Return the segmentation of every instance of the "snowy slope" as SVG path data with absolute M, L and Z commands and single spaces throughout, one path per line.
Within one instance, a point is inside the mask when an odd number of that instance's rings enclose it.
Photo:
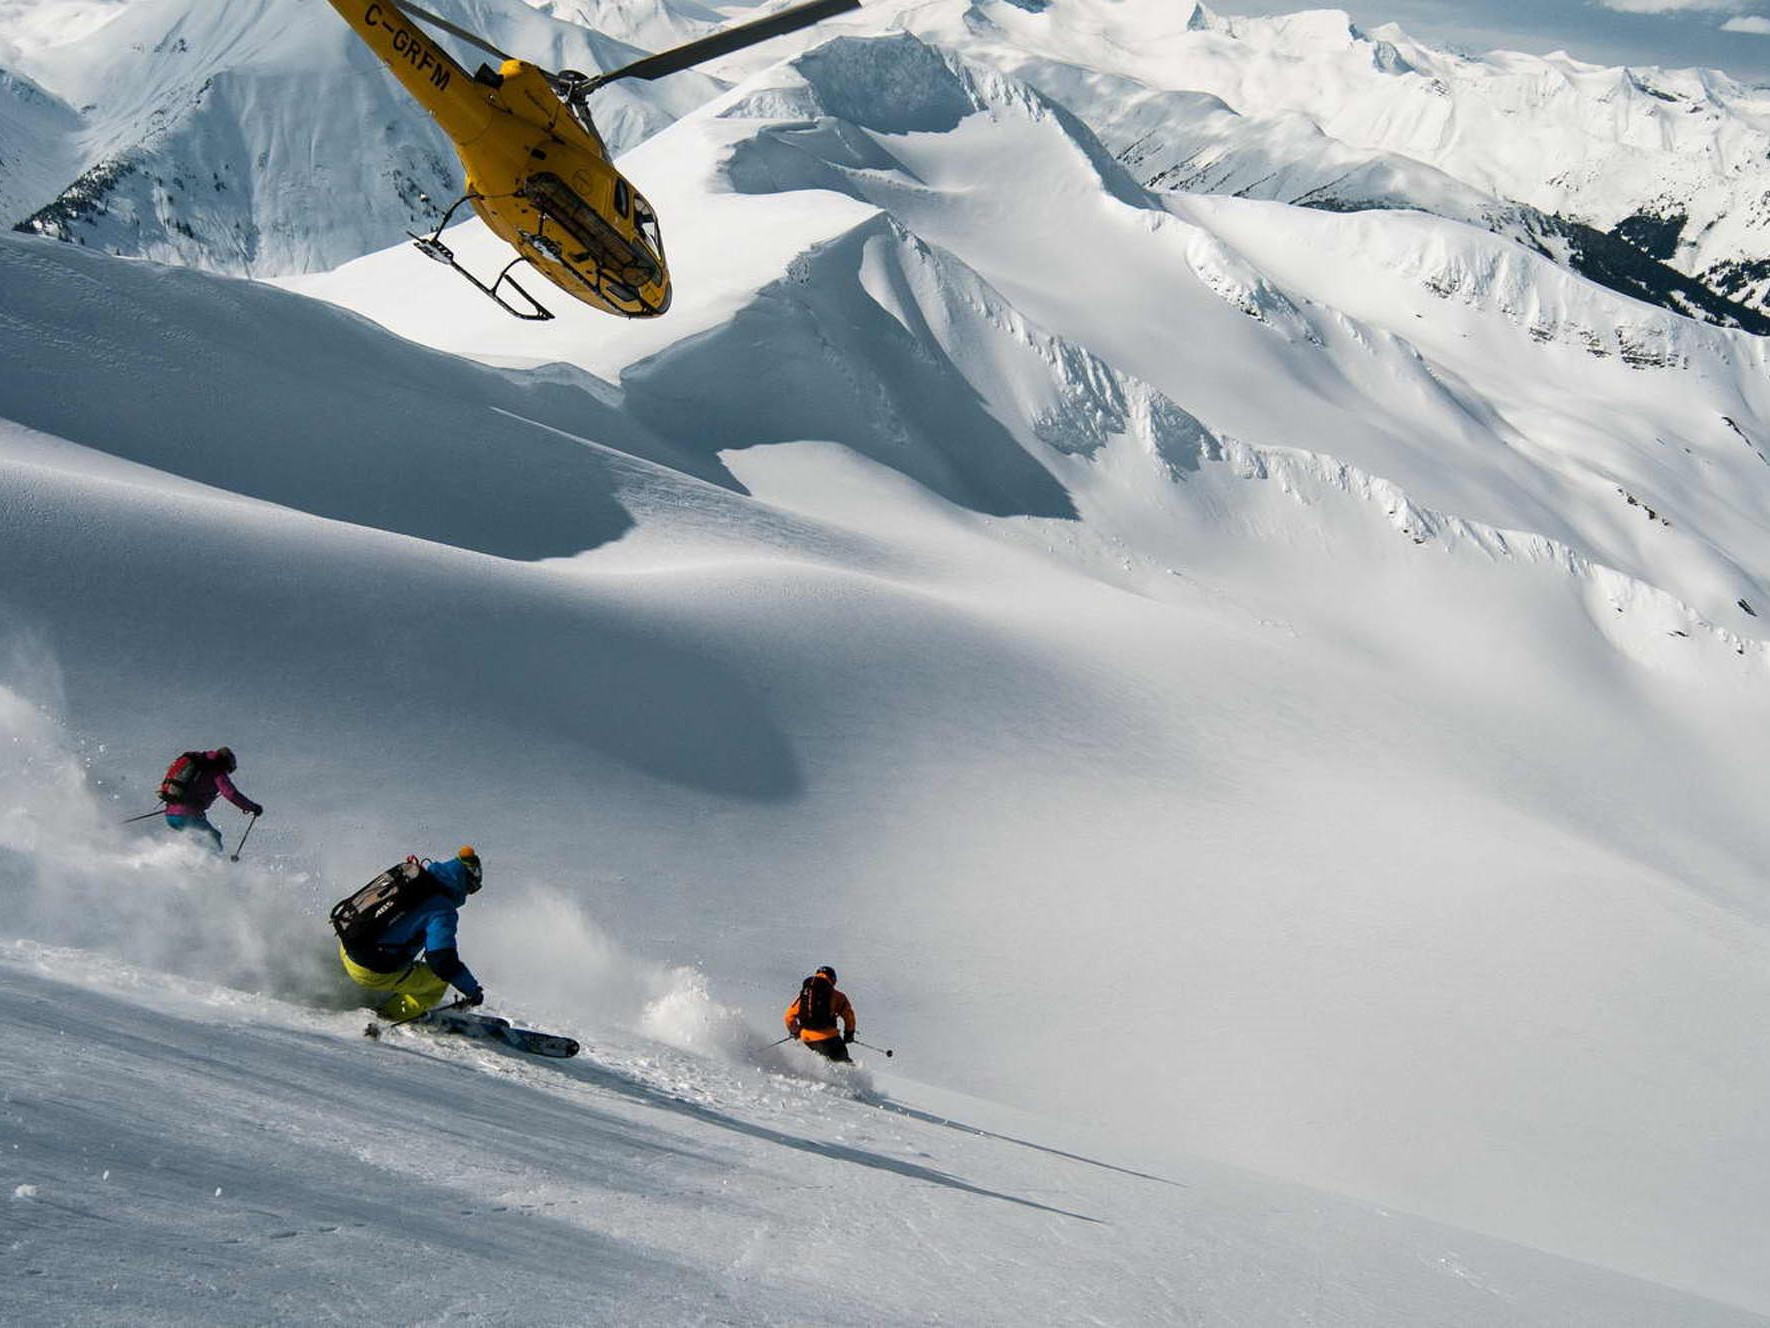
M 532 7 L 552 17 L 596 31 L 621 34 L 622 38 L 647 50 L 660 51 L 691 41 L 727 23 L 724 10 L 738 10 L 733 6 L 714 7 L 691 0 L 530 0 Z
M 94 491 L 89 456 L 17 439 L 7 521 L 14 620 L 55 660 L 63 714 L 108 750 L 96 760 L 127 812 L 166 733 L 221 726 L 279 810 L 254 843 L 331 883 L 363 877 L 394 847 L 472 837 L 499 862 L 507 895 L 486 899 L 480 938 L 554 916 L 574 900 L 639 953 L 692 963 L 766 1029 L 807 955 L 859 973 L 869 1026 L 889 1030 L 933 1080 L 1107 1126 L 1139 1148 L 1186 1148 L 1741 1303 L 1763 1304 L 1747 1234 L 1757 1201 L 1737 1191 L 1765 1086 L 1744 1069 L 1769 995 L 1753 863 L 1767 846 L 1743 791 L 1764 712 L 1762 647 L 1705 623 L 1675 596 L 1518 528 L 1479 525 L 1317 452 L 1208 431 L 1135 379 L 1039 332 L 889 225 L 865 224 L 800 264 L 731 334 L 697 336 L 628 376 L 617 409 L 565 433 L 637 449 L 659 435 L 721 452 L 709 479 L 731 474 L 763 502 L 680 474 L 716 462 L 658 453 L 669 469 L 534 428 L 527 445 L 579 448 L 589 488 L 535 523 L 522 423 L 556 421 L 494 376 L 462 371 L 447 408 L 489 463 L 469 479 L 439 477 L 445 495 L 341 511 L 374 485 L 297 486 L 268 463 L 338 475 L 328 427 L 284 411 L 275 449 L 228 449 L 229 421 L 174 452 L 123 411 L 42 406 L 122 282 L 144 309 L 183 297 L 271 321 L 280 374 L 334 378 L 344 363 L 369 369 L 348 410 L 380 422 L 377 457 L 404 475 L 435 475 L 433 435 L 402 385 L 428 361 L 274 292 L 119 265 L 39 242 L 6 245 L 9 289 L 46 293 L 7 349 L 40 383 L 3 409 L 111 453 L 284 506 L 118 473 Z M 557 925 L 547 948 L 479 941 L 493 994 L 543 1009 L 594 1010 L 605 990 L 579 972 L 581 928 Z M 166 371 L 132 369 L 140 345 L 179 345 L 133 334 L 93 355 L 135 385 L 142 419 L 201 420 Z M 820 395 L 782 359 L 756 396 L 729 395 L 758 370 L 742 357 L 803 322 L 823 342 Z M 136 662 L 170 656 L 203 624 L 257 623 L 216 638 L 211 683 L 171 694 Z M 1227 357 L 1274 334 L 1204 289 L 1189 304 Z M 215 572 L 169 607 L 151 557 L 170 538 Z M 1155 985 L 1160 1016 L 1101 1024 L 1126 975 Z M 912 407 L 960 409 L 969 382 L 986 411 L 941 436 Z M 523 797 L 487 805 L 483 763 L 523 769 Z M 536 566 L 506 561 L 575 544 L 598 551 Z M 1660 529 L 1617 498 L 1613 533 Z M 1566 352 L 1609 375 L 1648 371 Z M 74 537 L 106 511 L 98 546 Z M 211 338 L 191 341 L 192 363 L 211 357 Z
M 29 59 L 44 51 L 82 39 L 114 19 L 126 6 L 129 0 L 0 0 L 0 30 L 4 35 L 4 46 L 0 48 L 9 52 L 8 59 Z
M 404 246 L 286 284 L 340 303 L 19 236 L 0 241 L 0 693 L 14 742 L 0 744 L 0 932 L 69 951 L 8 947 L 0 1004 L 37 1021 L 46 1000 L 89 1011 L 97 1029 L 62 1091 L 5 1108 L 42 1168 L 10 1185 L 46 1277 L 78 1237 L 68 1206 L 119 1219 L 119 1275 L 161 1265 L 163 1218 L 200 1250 L 239 1210 L 190 1211 L 274 1168 L 293 1197 L 251 1191 L 272 1256 L 188 1255 L 179 1271 L 242 1291 L 212 1317 L 286 1318 L 288 1287 L 337 1261 L 324 1226 L 398 1227 L 394 1177 L 417 1177 L 444 1210 L 535 1204 L 454 1280 L 341 1285 L 347 1307 L 410 1291 L 434 1310 L 542 1320 L 573 1293 L 546 1270 L 596 1240 L 609 1319 L 1206 1322 L 1727 1322 L 1770 1311 L 1762 1248 L 1770 910 L 1762 888 L 1770 405 L 1764 343 L 1618 296 L 1479 226 L 1417 212 L 1343 212 L 1149 190 L 1059 92 L 960 50 L 932 10 L 868 39 L 868 16 L 719 68 L 737 85 L 648 138 L 622 164 L 660 208 L 678 293 L 668 318 L 628 325 L 556 298 L 557 322 L 520 326 Z M 463 946 L 501 1009 L 584 1035 L 589 1058 L 551 1072 L 447 1048 L 365 1047 L 337 1005 L 322 909 L 395 856 L 474 841 L 493 877 L 464 916 Z M 916 1082 L 878 1082 L 900 1104 L 1185 1184 L 1130 1177 L 764 1076 L 781 1006 L 818 962 L 839 966 L 863 1024 Z M 200 739 L 242 751 L 241 785 L 272 808 L 235 874 L 120 818 L 141 809 L 170 753 Z M 182 1117 L 225 1109 L 221 1139 L 140 1203 L 98 1192 L 65 1103 L 142 1097 L 148 1084 Z M 283 1054 L 326 1091 L 295 1144 L 274 1135 Z M 380 1168 L 363 1208 L 340 1212 L 310 1148 Z M 416 1095 L 496 1123 L 493 1161 L 451 1117 L 394 1138 Z M 559 1131 L 589 1160 L 554 1182 L 518 1135 Z M 1109 35 L 1153 48 L 1167 9 L 1126 3 Z M 67 1279 L 65 1318 L 124 1316 L 99 1283 Z M 1063 60 L 1113 73 L 1113 45 L 1077 26 Z M 122 1169 L 165 1155 L 112 1112 L 94 1130 L 137 1140 Z M 449 241 L 482 270 L 501 250 L 471 222 Z M 184 1057 L 264 1068 L 223 1090 Z M 632 22 L 694 26 L 696 15 L 634 6 Z
M 992 342 L 1064 330 L 1048 361 L 1090 353 L 1240 441 L 1320 452 L 1398 485 L 1415 502 L 1501 528 L 1533 531 L 1674 593 L 1713 623 L 1749 634 L 1765 585 L 1765 352 L 1761 339 L 1715 330 L 1613 295 L 1487 233 L 1429 218 L 1165 200 L 1140 189 L 1083 126 L 1028 88 L 905 37 L 838 39 L 753 81 L 630 158 L 630 170 L 659 205 L 678 278 L 678 304 L 667 321 L 627 327 L 557 300 L 558 324 L 519 326 L 457 282 L 414 283 L 427 265 L 407 251 L 388 252 L 298 287 L 344 300 L 410 338 L 514 363 L 570 362 L 625 383 L 640 412 L 667 409 L 664 427 L 686 437 L 714 418 L 716 447 L 831 435 L 849 443 L 871 423 L 896 431 L 931 397 L 930 338 L 972 395 L 990 400 L 989 369 L 966 365 Z M 953 315 L 906 312 L 889 269 L 906 263 L 928 299 L 976 305 L 977 334 L 945 328 Z M 473 222 L 451 233 L 459 251 L 487 270 L 498 249 Z M 894 389 L 877 351 L 895 339 L 905 345 L 912 389 Z M 866 451 L 927 481 L 895 439 Z M 993 403 L 997 421 L 1058 409 L 1006 398 Z M 1062 505 L 1021 495 L 1011 510 L 1054 515 Z M 946 486 L 943 495 L 990 512 L 1002 509 Z M 1529 386 L 1554 364 L 1548 402 Z M 1048 275 L 1080 268 L 1087 279 L 1052 283 Z M 840 285 L 844 307 L 829 310 L 824 292 Z
M 1183 33 L 1119 11 L 1097 24 L 1086 7 L 1068 6 L 1030 20 L 1021 5 L 974 6 L 960 24 L 941 8 L 922 10 L 918 29 L 1027 80 L 1080 116 L 1142 181 L 1154 188 L 1263 198 L 1326 209 L 1413 208 L 1486 227 L 1627 294 L 1720 323 L 1766 333 L 1770 323 L 1752 309 L 1749 288 L 1733 277 L 1700 268 L 1695 280 L 1672 267 L 1677 226 L 1638 215 L 1616 229 L 1577 200 L 1560 199 L 1442 156 L 1434 139 L 1389 141 L 1370 133 L 1339 137 L 1339 123 L 1291 91 L 1289 83 L 1354 85 L 1345 98 L 1381 104 L 1371 118 L 1414 117 L 1417 86 L 1401 76 L 1416 72 L 1391 41 L 1364 37 L 1337 12 L 1272 21 L 1228 20 L 1199 9 Z M 1471 60 L 1448 56 L 1444 97 Z M 1583 128 L 1574 127 L 1558 148 L 1586 152 Z M 1116 47 L 1098 62 L 1092 56 L 1103 27 Z M 1507 161 L 1522 155 L 1502 128 L 1484 127 L 1500 134 Z M 1740 240 L 1749 256 L 1765 247 L 1762 233 Z M 1219 62 L 1248 75 L 1242 82 L 1221 77 Z M 1552 125 L 1553 114 L 1529 111 L 1533 124 Z M 1151 61 L 1149 53 L 1174 52 L 1172 63 Z M 1754 201 L 1749 195 L 1723 202 L 1744 207 Z M 1614 127 L 1599 119 L 1599 140 Z M 1605 139 L 1594 148 L 1600 158 L 1610 150 Z M 1200 43 L 1215 41 L 1203 57 Z
M 1 1110 L 12 1275 L 0 1281 L 7 1322 L 190 1323 L 305 1320 L 317 1314 L 523 1322 L 567 1320 L 768 1323 L 844 1318 L 873 1323 L 1169 1322 L 1250 1323 L 1329 1318 L 1376 1324 L 1747 1324 L 1763 1319 L 1640 1281 L 1192 1158 L 1174 1132 L 1153 1139 L 1026 1116 L 883 1073 L 877 1055 L 856 1079 L 828 1081 L 708 996 L 706 975 L 635 957 L 599 929 L 585 899 L 522 879 L 510 839 L 498 883 L 470 906 L 476 959 L 508 1012 L 579 1034 L 590 1046 L 575 1063 L 538 1063 L 406 1033 L 368 1044 L 325 973 L 327 941 L 313 923 L 333 880 L 279 852 L 228 868 L 191 847 L 114 826 L 113 752 L 78 748 L 65 729 L 1 691 L 0 878 L 10 927 L 41 939 L 0 947 L 0 1052 L 12 1070 Z M 209 551 L 217 536 L 298 533 L 282 553 L 308 583 L 329 554 L 395 578 L 450 557 L 201 490 L 83 450 L 7 433 L 8 492 L 35 471 L 33 526 L 69 505 L 127 539 L 130 512 L 156 535 Z M 287 846 L 317 814 L 297 785 L 267 827 Z M 869 1037 L 907 1013 L 875 998 L 863 1012 Z M 66 704 L 77 708 L 86 678 L 65 673 Z
M 1480 196 L 1503 215 L 1511 204 L 1623 234 L 1638 247 L 1732 298 L 1762 306 L 1770 286 L 1770 217 L 1763 205 L 1770 143 L 1770 95 L 1714 71 L 1605 68 L 1560 54 L 1542 57 L 1500 51 L 1481 57 L 1435 49 L 1390 26 L 1361 33 L 1340 10 L 1322 10 L 1267 18 L 1217 15 L 1204 6 L 1127 5 L 1077 0 L 1031 7 L 994 0 L 966 12 L 962 31 L 1015 73 L 1056 94 L 1153 182 L 1339 207 L 1404 204 L 1471 220 Z M 959 24 L 940 14 L 929 30 L 949 36 Z
M 1274 1322 L 1300 1317 L 1439 1325 L 1744 1325 L 1761 1319 L 1561 1260 L 1191 1161 L 1172 1179 L 1106 1159 L 1026 1138 L 1029 1122 L 910 1086 L 860 1102 L 804 1078 L 706 1062 L 626 1036 L 578 1061 L 540 1065 L 406 1034 L 378 1046 L 356 1036 L 357 1016 L 322 1016 L 263 997 L 163 980 L 77 952 L 22 945 L 0 959 L 0 1045 L 16 1083 L 0 1113 L 10 1143 L 4 1196 L 13 1274 L 0 1281 L 0 1310 L 11 1323 L 223 1324 L 342 1317 L 410 1321 L 792 1324 Z M 950 1117 L 912 1105 L 931 1096 Z
M 77 113 L 31 80 L 0 67 L 0 167 L 0 219 L 26 214 L 54 197 L 72 170 L 77 170 L 76 137 L 80 123 Z
M 316 0 L 144 0 L 84 37 L 19 56 L 21 69 L 83 111 L 74 151 L 78 162 L 44 198 L 40 187 L 8 198 L 4 219 L 93 247 L 227 272 L 267 275 L 330 267 L 430 224 L 460 192 L 460 166 L 450 145 L 328 5 Z M 522 6 L 465 2 L 437 8 L 497 44 L 551 68 L 610 68 L 642 54 L 636 47 Z M 638 141 L 708 95 L 714 84 L 692 73 L 664 85 L 618 86 L 598 98 L 604 136 L 617 149 Z M 26 143 L 48 142 L 47 131 L 34 128 Z M 480 53 L 463 48 L 459 56 L 472 68 Z

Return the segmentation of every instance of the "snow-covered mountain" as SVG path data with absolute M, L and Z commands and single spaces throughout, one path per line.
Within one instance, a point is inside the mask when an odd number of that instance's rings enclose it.
M 1661 260 L 1717 295 L 1764 310 L 1770 289 L 1770 89 L 1745 86 L 1716 71 L 1600 67 L 1561 54 L 1539 57 L 1504 51 L 1477 57 L 1416 42 L 1391 24 L 1364 34 L 1339 10 L 1322 10 L 1269 18 L 1220 16 L 1201 4 L 1169 6 L 1155 19 L 1141 6 L 1066 3 L 1058 6 L 981 4 L 954 22 L 1017 75 L 1058 96 L 1151 186 L 1266 198 L 1330 208 L 1415 207 L 1464 220 L 1482 220 L 1575 262 L 1601 280 L 1661 283 L 1640 260 Z
M 79 127 L 78 113 L 28 78 L 0 70 L 0 145 L 0 205 L 8 216 L 33 205 L 36 199 L 52 197 L 77 167 L 78 156 L 75 144 Z
M 1364 35 L 1338 10 L 1264 18 L 1218 16 L 1202 5 L 1168 7 L 1158 19 L 1120 5 L 1068 3 L 1049 13 L 1043 5 L 907 6 L 901 23 L 1038 86 L 1080 116 L 1146 185 L 1347 209 L 1408 207 L 1485 225 L 1619 290 L 1698 316 L 1770 332 L 1770 217 L 1761 201 L 1770 185 L 1770 94 L 1711 72 L 1602 68 L 1563 55 L 1470 57 L 1414 41 L 1392 26 Z M 453 153 L 317 0 L 258 6 L 235 0 L 152 0 L 112 9 L 70 0 L 0 9 L 0 59 L 87 112 L 71 156 L 65 123 L 18 126 L 19 153 L 44 163 L 16 184 L 0 176 L 0 218 L 108 249 L 231 272 L 271 275 L 332 267 L 430 220 L 460 184 Z M 646 2 L 443 7 L 451 18 L 545 65 L 596 69 L 703 34 L 722 19 L 708 6 Z M 600 95 L 598 111 L 611 144 L 628 148 L 715 92 L 718 85 L 692 74 L 636 90 L 620 84 Z
M 139 0 L 84 36 L 15 56 L 19 67 L 81 112 L 71 128 L 65 106 L 51 126 L 25 125 L 21 143 L 60 166 L 39 165 L 17 183 L 0 179 L 0 218 L 34 231 L 116 252 L 238 274 L 271 275 L 328 268 L 431 225 L 460 191 L 460 165 L 445 136 L 416 108 L 324 0 Z M 553 68 L 611 68 L 642 53 L 630 45 L 520 5 L 488 5 L 462 0 L 437 7 L 498 45 Z M 709 95 L 715 85 L 691 72 L 663 85 L 616 86 L 598 99 L 605 135 L 619 151 Z M 482 57 L 465 47 L 461 58 L 472 68 Z
M 1201 196 L 1177 201 L 1142 189 L 1078 119 L 1028 86 L 981 65 L 953 64 L 916 36 L 839 38 L 755 78 L 672 133 L 667 168 L 649 146 L 629 155 L 630 168 L 661 209 L 681 277 L 685 311 L 653 327 L 620 327 L 567 305 L 557 328 L 518 325 L 454 282 L 412 287 L 416 256 L 399 249 L 296 284 L 363 310 L 413 340 L 506 362 L 567 362 L 621 382 L 649 419 L 649 385 L 661 383 L 668 431 L 713 449 L 802 437 L 881 438 L 867 453 L 935 483 L 904 445 L 904 431 L 938 389 L 925 377 L 931 337 L 964 384 L 956 401 L 990 402 L 998 392 L 972 364 L 1002 335 L 1039 344 L 1052 328 L 1070 330 L 1036 358 L 1069 364 L 1083 401 L 1030 404 L 1021 393 L 995 403 L 994 416 L 1033 421 L 1004 456 L 1056 438 L 1063 452 L 1091 452 L 1125 411 L 1106 402 L 1154 389 L 1212 427 L 1244 440 L 1325 453 L 1401 483 L 1414 500 L 1503 528 L 1542 531 L 1594 561 L 1671 585 L 1716 622 L 1749 631 L 1758 601 L 1769 602 L 1763 505 L 1753 495 L 1762 468 L 1765 343 L 1621 298 L 1485 231 L 1415 213 L 1337 213 Z M 1019 462 L 979 485 L 935 485 L 946 497 L 989 512 L 1067 513 L 1068 502 L 1015 491 Z M 896 314 L 869 333 L 858 310 L 902 305 L 896 285 L 943 303 L 956 299 L 980 326 L 953 331 L 956 312 Z M 1717 510 L 1695 518 L 1698 538 L 1677 536 L 1662 488 L 1710 494 Z M 747 250 L 783 275 L 768 285 L 733 264 L 728 238 L 748 232 L 771 237 Z M 1548 347 L 1555 351 L 1556 390 L 1538 404 L 1507 384 L 1535 382 Z M 488 268 L 498 247 L 475 225 L 458 229 L 460 250 Z M 955 401 L 941 399 L 931 445 L 948 453 Z M 1644 499 L 1660 540 L 1614 513 Z M 900 337 L 908 360 L 901 372 L 880 365 L 880 346 Z M 990 465 L 976 428 L 967 452 L 940 467 Z M 1132 375 L 1132 383 L 1102 385 L 1089 353 Z M 1656 370 L 1704 385 L 1696 410 Z M 835 283 L 847 291 L 841 311 L 818 307 Z M 1007 155 L 1024 164 L 1007 180 L 992 163 Z M 688 362 L 706 346 L 720 370 Z M 1721 512 L 1746 501 L 1737 524 Z M 1088 421 L 1082 441 L 1063 436 Z
M 1763 339 L 1626 297 L 1536 250 L 1448 164 L 1366 155 L 1358 177 L 1406 208 L 1320 207 L 1249 188 L 1235 160 L 1208 193 L 1176 192 L 1128 148 L 1172 105 L 1257 154 L 1283 138 L 1157 73 L 1155 51 L 1195 30 L 1159 0 L 882 9 L 716 64 L 695 98 L 621 160 L 660 211 L 677 294 L 666 318 L 625 324 L 551 293 L 556 321 L 521 325 L 404 245 L 271 285 L 12 234 L 0 247 L 0 1051 L 25 1085 L 0 1102 L 16 1278 L 0 1279 L 0 1320 L 97 1322 L 293 1321 L 306 1311 L 488 1320 L 1461 1324 L 1764 1323 L 1770 934 L 1762 736 L 1770 719 L 1770 362 Z M 583 1039 L 579 1062 L 541 1067 L 410 1034 L 365 1044 L 340 992 L 324 907 L 404 852 L 441 853 L 471 839 L 489 866 L 460 935 L 498 1010 Z M 120 818 L 146 808 L 166 759 L 195 741 L 232 743 L 245 789 L 272 809 L 237 866 Z M 846 1081 L 768 1046 L 805 970 L 835 963 L 877 1051 Z M 707 15 L 610 4 L 581 15 L 676 41 Z M 448 234 L 469 267 L 494 271 L 507 252 L 474 220 Z M 1305 172 L 1312 130 L 1293 115 L 1284 157 Z M 396 1273 L 355 1258 L 382 1239 Z

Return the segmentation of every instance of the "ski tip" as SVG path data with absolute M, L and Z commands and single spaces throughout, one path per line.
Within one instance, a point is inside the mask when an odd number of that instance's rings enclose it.
M 379 1039 L 381 1033 L 381 1029 L 378 1023 L 372 1021 L 367 1024 L 363 1031 L 363 1036 L 372 1039 Z
M 504 1040 L 516 1049 L 552 1059 L 567 1059 L 577 1056 L 582 1049 L 579 1041 L 559 1035 L 537 1033 L 530 1030 L 513 1030 L 505 1035 Z

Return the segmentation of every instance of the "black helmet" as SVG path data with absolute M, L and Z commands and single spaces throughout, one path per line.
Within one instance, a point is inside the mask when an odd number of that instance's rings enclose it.
M 214 750 L 213 755 L 215 762 L 224 772 L 232 773 L 237 767 L 235 755 L 230 747 L 223 746 Z
M 482 865 L 476 850 L 470 845 L 463 845 L 458 851 L 457 856 L 467 869 L 469 880 L 465 890 L 469 894 L 475 893 L 481 888 L 483 877 Z
M 838 981 L 836 970 L 832 967 L 826 965 L 818 968 L 815 972 L 814 976 L 822 975 L 828 978 L 832 985 Z

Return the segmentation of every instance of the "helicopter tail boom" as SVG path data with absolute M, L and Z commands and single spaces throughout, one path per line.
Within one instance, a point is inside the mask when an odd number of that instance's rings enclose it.
M 480 87 L 476 92 L 474 77 L 421 29 L 395 0 L 329 0 L 332 6 L 391 71 L 411 95 L 437 119 L 447 134 L 458 142 L 470 141 L 485 129 L 491 116 Z

